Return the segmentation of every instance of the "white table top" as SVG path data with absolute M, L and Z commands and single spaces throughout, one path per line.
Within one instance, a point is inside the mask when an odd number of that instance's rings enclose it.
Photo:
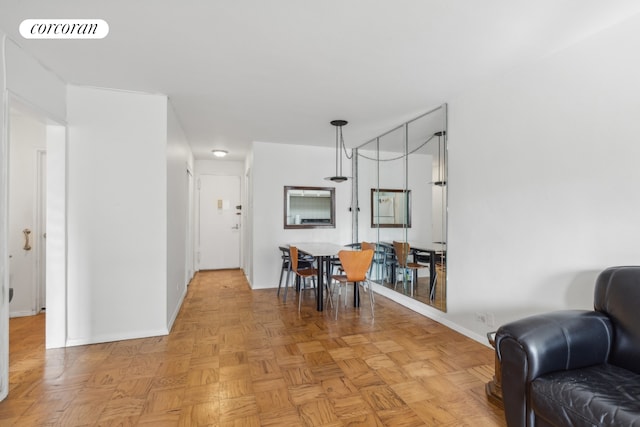
M 302 242 L 300 243 L 291 243 L 290 246 L 294 246 L 298 248 L 299 251 L 306 253 L 315 257 L 322 256 L 332 256 L 337 255 L 339 251 L 344 250 L 351 249 L 342 245 L 329 242 Z

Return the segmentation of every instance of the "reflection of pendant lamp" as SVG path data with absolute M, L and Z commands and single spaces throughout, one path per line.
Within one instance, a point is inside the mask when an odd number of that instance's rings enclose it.
M 334 120 L 329 123 L 336 127 L 336 171 L 334 176 L 327 178 L 329 180 L 339 183 L 346 181 L 349 178 L 342 174 L 342 154 L 341 152 L 344 148 L 344 142 L 342 132 L 342 127 L 348 123 L 346 120 Z
M 444 164 L 445 162 L 443 158 L 444 153 L 440 150 L 442 149 L 441 138 L 445 135 L 445 131 L 439 131 L 435 133 L 434 132 L 434 136 L 438 136 L 438 180 L 433 182 L 434 185 L 442 187 L 446 186 L 446 181 L 444 178 Z

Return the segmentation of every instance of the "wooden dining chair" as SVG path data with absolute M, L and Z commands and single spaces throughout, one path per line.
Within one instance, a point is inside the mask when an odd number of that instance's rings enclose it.
M 332 278 L 336 281 L 338 288 L 337 302 L 335 303 L 336 319 L 337 319 L 341 293 L 343 287 L 345 290 L 345 295 L 344 299 L 346 307 L 346 287 L 348 283 L 366 283 L 368 286 L 368 291 L 370 298 L 371 311 L 373 317 L 374 309 L 373 292 L 371 288 L 371 283 L 367 275 L 369 269 L 374 255 L 374 251 L 370 249 L 357 251 L 349 250 L 343 250 L 338 253 L 345 275 L 333 275 Z
M 414 296 L 414 275 L 417 275 L 417 270 L 424 268 L 428 268 L 428 266 L 414 262 L 409 262 L 408 258 L 410 251 L 410 246 L 408 242 L 404 242 L 394 241 L 393 244 L 396 256 L 397 268 L 403 272 L 403 283 L 404 281 L 405 273 L 410 271 L 410 295 Z M 394 290 L 397 286 L 397 272 L 396 271 L 394 286 Z
M 303 268 L 299 268 L 299 264 L 298 249 L 294 246 L 289 246 L 291 270 L 294 274 L 301 279 L 300 281 L 300 285 L 298 303 L 298 311 L 300 311 L 303 291 L 307 289 L 307 279 L 310 278 L 312 279 L 314 295 L 316 291 L 316 278 L 318 275 L 318 269 L 311 267 Z

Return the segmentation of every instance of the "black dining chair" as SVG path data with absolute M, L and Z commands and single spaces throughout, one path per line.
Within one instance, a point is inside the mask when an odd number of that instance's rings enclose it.
M 281 251 L 281 266 L 279 282 L 277 296 L 279 296 L 282 284 L 282 281 L 286 271 L 286 281 L 285 281 L 287 288 L 289 283 L 290 269 L 290 252 L 288 247 L 283 246 L 279 246 L 279 250 Z M 285 289 L 284 300 L 286 303 L 286 295 L 287 289 Z
M 290 283 L 290 274 L 292 271 L 290 260 L 290 250 L 288 246 L 279 246 L 279 250 L 281 251 L 281 266 L 279 284 L 277 294 L 279 297 L 283 279 L 285 277 L 285 287 L 284 291 L 283 302 L 286 302 L 288 288 Z M 302 269 L 312 268 L 314 263 L 314 258 L 298 253 L 298 267 Z M 296 276 L 296 288 L 299 288 L 299 278 Z M 286 271 L 286 277 L 284 276 Z

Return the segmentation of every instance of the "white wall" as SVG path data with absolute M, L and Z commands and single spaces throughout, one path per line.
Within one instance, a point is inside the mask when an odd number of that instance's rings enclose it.
M 483 340 L 485 332 L 496 328 L 474 322 L 474 312 L 494 312 L 497 325 L 536 312 L 568 308 L 592 308 L 594 279 L 599 272 L 608 266 L 640 263 L 639 237 L 640 231 L 639 210 L 640 160 L 640 79 L 640 16 L 628 21 L 521 70 L 517 70 L 449 100 L 449 230 L 447 322 Z
M 193 224 L 193 217 L 192 204 L 194 187 L 193 166 L 194 160 L 187 138 L 171 104 L 168 102 L 167 115 L 167 243 L 167 329 L 170 330 L 174 321 L 177 316 L 187 289 L 187 285 L 193 276 L 193 246 L 192 242 Z
M 351 242 L 351 214 L 348 209 L 351 203 L 351 182 L 336 184 L 323 178 L 335 175 L 335 149 L 323 147 L 309 147 L 294 145 L 255 142 L 253 145 L 251 171 L 253 205 L 252 210 L 252 228 L 253 232 L 252 249 L 253 268 L 250 280 L 253 289 L 277 287 L 281 261 L 278 246 L 287 243 L 315 241 L 327 241 L 346 244 Z M 336 228 L 302 229 L 283 229 L 284 186 L 293 186 L 336 187 Z M 343 173 L 348 176 L 352 175 L 350 162 L 344 162 Z
M 163 334 L 167 332 L 167 99 L 163 96 L 69 86 L 68 96 L 68 344 L 73 345 Z
M 46 126 L 41 122 L 30 116 L 12 109 L 10 115 L 10 135 L 9 139 L 10 155 L 9 199 L 9 237 L 10 275 L 9 286 L 14 289 L 14 297 L 10 305 L 10 316 L 24 316 L 36 314 L 36 281 L 37 255 L 41 241 L 37 235 L 39 230 L 36 219 L 37 169 L 38 151 L 46 150 Z M 32 231 L 29 237 L 31 250 L 24 250 L 25 240 L 23 232 L 24 228 Z

